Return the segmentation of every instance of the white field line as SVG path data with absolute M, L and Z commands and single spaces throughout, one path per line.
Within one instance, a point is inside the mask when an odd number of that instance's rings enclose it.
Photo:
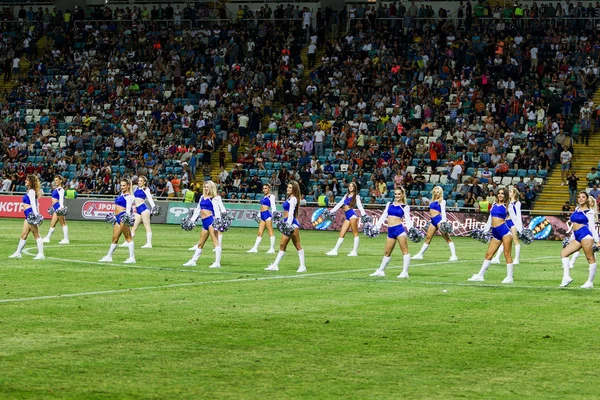
M 299 279 L 323 276 L 343 274 L 369 271 L 373 271 L 375 268 L 361 268 L 363 269 L 346 270 L 314 273 L 290 275 L 260 276 L 254 277 L 223 280 L 204 281 L 175 284 L 122 289 L 64 294 L 30 297 L 7 299 L 0 299 L 0 304 L 44 300 L 101 295 L 106 295 L 139 291 L 155 290 L 199 286 L 212 284 L 275 280 L 286 279 Z M 477 286 L 478 287 L 502 287 L 525 288 L 541 288 L 537 286 L 501 285 L 460 283 L 432 282 L 423 282 L 411 281 L 411 283 L 429 285 Z M 448 264 L 453 264 L 457 262 L 444 261 L 446 262 L 439 262 L 419 264 L 412 265 L 415 267 Z M 545 257 L 531 258 L 527 260 L 536 260 L 553 258 L 556 256 L 547 256 Z M 372 282 L 392 282 L 373 278 Z M 556 289 L 559 287 L 541 287 L 545 289 Z M 402 268 L 398 266 L 389 267 L 389 269 Z M 462 260 L 465 261 L 478 261 L 476 260 Z M 121 266 L 119 263 L 115 265 Z
M 98 262 L 51 257 L 46 256 L 46 260 L 52 260 L 72 263 L 83 264 L 109 266 L 138 269 L 157 270 L 181 272 L 185 272 L 209 274 L 225 274 L 240 275 L 240 273 L 225 271 L 206 270 L 160 267 L 143 266 L 135 264 L 126 264 L 110 263 Z M 30 252 L 33 250 L 37 251 L 37 248 L 32 247 L 23 249 L 23 254 L 31 256 L 37 255 Z M 66 250 L 67 246 L 44 246 L 44 249 L 60 247 Z M 71 245 L 67 247 L 88 247 L 85 245 Z M 245 275 L 259 275 L 257 274 L 250 274 L 242 273 Z

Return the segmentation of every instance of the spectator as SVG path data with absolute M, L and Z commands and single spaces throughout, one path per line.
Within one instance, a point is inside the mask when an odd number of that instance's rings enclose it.
M 568 178 L 567 178 L 569 190 L 569 198 L 570 204 L 574 206 L 576 204 L 577 196 L 578 185 L 577 182 L 579 179 L 576 175 L 575 171 L 571 171 L 571 172 Z

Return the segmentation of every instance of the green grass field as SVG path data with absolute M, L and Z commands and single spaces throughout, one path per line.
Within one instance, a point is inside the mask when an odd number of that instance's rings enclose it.
M 63 234 L 59 227 L 45 251 L 47 260 L 34 262 L 35 243 L 31 237 L 26 247 L 28 254 L 18 261 L 7 258 L 15 249 L 23 220 L 0 220 L 0 398 L 140 399 L 209 398 L 249 399 L 318 398 L 425 398 L 598 398 L 600 390 L 596 372 L 600 361 L 598 334 L 600 319 L 598 291 L 577 288 L 587 279 L 587 266 L 582 256 L 571 274 L 575 281 L 568 289 L 557 289 L 562 277 L 559 258 L 560 242 L 539 242 L 523 247 L 521 264 L 515 267 L 515 285 L 501 286 L 505 265 L 492 265 L 483 284 L 466 282 L 479 269 L 486 246 L 470 239 L 456 239 L 459 263 L 448 263 L 449 250 L 441 238 L 436 236 L 423 261 L 413 261 L 409 280 L 398 280 L 402 254 L 396 249 L 385 278 L 369 278 L 381 261 L 384 235 L 370 241 L 362 235 L 358 258 L 345 257 L 353 242 L 349 234 L 337 258 L 323 255 L 336 243 L 336 232 L 301 231 L 308 273 L 296 274 L 299 258 L 291 245 L 277 272 L 262 271 L 275 257 L 267 254 L 268 238 L 263 241 L 260 254 L 247 254 L 255 239 L 255 229 L 233 229 L 225 234 L 222 270 L 208 270 L 215 257 L 209 245 L 195 268 L 181 267 L 193 254 L 186 249 L 197 240 L 198 230 L 186 233 L 177 226 L 154 226 L 154 249 L 139 249 L 145 240 L 143 229 L 136 245 L 137 265 L 120 264 L 127 258 L 126 248 L 118 248 L 110 265 L 96 263 L 107 252 L 112 228 L 104 223 L 70 222 L 71 246 L 58 246 Z M 411 253 L 416 253 L 421 244 L 412 244 Z

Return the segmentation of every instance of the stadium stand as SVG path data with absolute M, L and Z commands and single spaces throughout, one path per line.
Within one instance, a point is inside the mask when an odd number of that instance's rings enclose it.
M 515 15 L 516 8 L 466 2 L 451 19 L 444 10 L 425 4 L 392 3 L 375 6 L 352 5 L 340 12 L 329 9 L 315 11 L 271 2 L 254 11 L 242 6 L 230 20 L 220 11 L 203 6 L 144 6 L 78 9 L 68 15 L 50 10 L 19 13 L 3 24 L 2 43 L 4 87 L 2 110 L 1 172 L 8 191 L 22 191 L 25 174 L 39 172 L 46 189 L 55 173 L 63 175 L 80 193 L 114 194 L 121 176 L 148 175 L 158 196 L 166 195 L 166 180 L 181 180 L 181 187 L 210 178 L 219 182 L 221 191 L 229 199 L 254 199 L 268 181 L 282 197 L 287 180 L 298 179 L 306 202 L 314 202 L 324 193 L 330 203 L 339 199 L 350 180 L 358 182 L 365 203 L 381 204 L 391 200 L 390 190 L 399 185 L 407 188 L 412 205 L 426 206 L 433 185 L 441 185 L 449 197 L 448 208 L 474 207 L 492 198 L 495 187 L 516 185 L 521 191 L 525 208 L 531 208 L 542 185 L 564 147 L 572 149 L 585 118 L 595 119 L 599 109 L 590 102 L 597 87 L 599 46 L 594 18 L 600 17 L 600 7 L 534 5 Z M 579 110 L 590 108 L 589 117 Z

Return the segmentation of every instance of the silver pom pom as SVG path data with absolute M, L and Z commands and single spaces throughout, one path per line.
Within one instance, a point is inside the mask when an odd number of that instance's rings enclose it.
M 562 247 L 565 248 L 568 246 L 571 240 L 569 237 L 565 237 L 562 242 Z
M 363 233 L 369 238 L 376 238 L 380 233 L 380 229 L 378 229 L 376 225 L 371 222 L 368 222 L 364 224 L 363 229 Z
M 281 219 L 277 224 L 278 229 L 283 235 L 288 236 L 288 237 L 292 235 L 296 228 L 292 225 L 287 223 L 285 220 Z
M 474 229 L 471 233 L 471 237 L 474 239 L 486 244 L 490 242 L 492 237 L 491 233 L 489 231 L 484 233 L 483 229 Z
M 49 206 L 48 213 L 50 216 L 54 216 L 52 215 L 57 211 L 54 209 L 55 208 L 51 206 L 50 208 Z
M 278 224 L 279 221 L 283 220 L 284 217 L 283 212 L 279 211 L 274 211 L 272 219 L 274 224 Z
M 58 216 L 67 216 L 68 214 L 68 209 L 65 205 L 64 207 L 62 207 L 55 211 Z
M 233 215 L 227 211 L 225 211 L 221 216 L 220 218 L 215 218 L 212 224 L 213 228 L 220 232 L 224 232 L 228 230 L 230 227 L 234 219 Z
M 411 241 L 415 243 L 419 243 L 421 241 L 426 237 L 425 233 L 417 228 L 413 228 L 415 227 L 409 229 L 408 233 L 408 237 Z
M 105 216 L 105 222 L 109 223 L 113 225 L 117 224 L 116 223 L 116 216 L 114 213 L 110 213 Z
M 162 210 L 160 206 L 159 205 L 155 205 L 155 206 L 151 208 L 150 213 L 151 216 L 157 216 L 161 214 Z
M 361 222 L 366 225 L 367 224 L 373 224 L 373 218 L 371 216 L 367 215 L 363 215 L 362 217 L 361 215 Z
M 324 221 L 335 221 L 336 215 L 332 213 L 328 210 L 324 210 L 321 215 Z
M 185 217 L 180 221 L 181 227 L 184 231 L 190 231 L 194 229 L 196 225 L 194 221 L 193 223 L 190 217 Z
M 524 228 L 518 235 L 520 239 L 524 244 L 528 245 L 534 242 L 534 234 L 532 230 L 527 228 Z
M 440 232 L 447 234 L 452 234 L 453 232 L 453 224 L 449 222 L 443 222 L 439 224 L 439 228 Z
M 41 214 L 34 214 L 33 212 L 29 214 L 26 219 L 28 223 L 28 224 L 38 226 L 42 223 L 44 218 L 43 217 Z
M 255 210 L 253 210 L 248 212 L 248 216 L 250 219 L 254 219 L 256 222 L 260 224 L 261 220 L 260 212 Z
M 135 224 L 135 217 L 133 214 L 129 215 L 128 214 L 124 214 L 121 218 L 121 223 L 123 223 L 128 226 L 131 227 Z

